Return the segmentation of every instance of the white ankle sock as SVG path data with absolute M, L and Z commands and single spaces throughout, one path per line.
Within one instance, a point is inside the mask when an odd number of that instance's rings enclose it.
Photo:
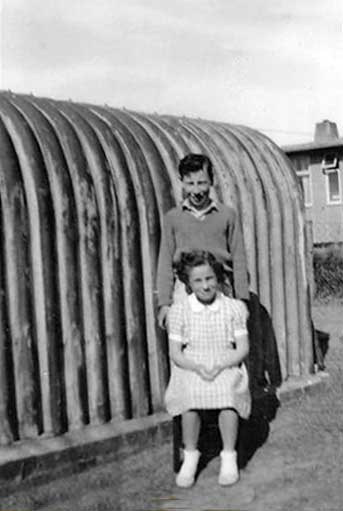
M 197 450 L 184 450 L 184 460 L 180 470 L 176 477 L 176 482 L 177 486 L 187 488 L 193 485 L 200 455 L 200 452 Z
M 237 463 L 237 451 L 224 451 L 224 450 L 220 452 L 221 462 L 219 477 L 218 481 L 220 485 L 229 485 L 233 484 L 237 482 L 239 478 L 239 473 Z

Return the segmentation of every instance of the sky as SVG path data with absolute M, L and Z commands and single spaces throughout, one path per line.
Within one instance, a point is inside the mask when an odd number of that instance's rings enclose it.
M 328 119 L 337 123 L 339 134 L 343 137 L 343 0 L 2 0 L 1 8 L 0 71 L 0 88 L 47 97 L 99 104 L 151 113 L 182 115 L 248 126 L 260 130 L 280 145 L 313 141 L 315 123 Z

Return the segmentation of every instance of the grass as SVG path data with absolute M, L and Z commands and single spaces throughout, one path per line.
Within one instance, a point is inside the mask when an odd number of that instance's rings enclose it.
M 323 247 L 317 247 L 314 249 L 313 260 L 313 266 L 315 285 L 315 291 L 317 300 L 324 300 L 328 302 L 332 301 L 332 297 L 339 299 L 343 299 L 343 246 Z

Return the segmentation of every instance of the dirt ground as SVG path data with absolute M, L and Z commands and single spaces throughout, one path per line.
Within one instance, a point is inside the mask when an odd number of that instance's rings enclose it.
M 172 466 L 171 445 L 167 444 L 135 456 L 99 467 L 37 487 L 28 488 L 11 495 L 0 497 L 0 510 L 83 511 L 156 511 L 160 510 L 219 511 L 343 511 L 343 349 L 343 304 L 338 302 L 314 305 L 313 316 L 316 329 L 330 333 L 330 342 L 326 360 L 326 371 L 330 373 L 327 383 L 319 388 L 312 394 L 306 394 L 281 406 L 271 424 L 267 440 L 255 453 L 247 465 L 242 471 L 239 483 L 229 488 L 221 488 L 217 483 L 219 460 L 215 458 L 202 470 L 194 487 L 189 490 L 178 489 L 174 484 Z

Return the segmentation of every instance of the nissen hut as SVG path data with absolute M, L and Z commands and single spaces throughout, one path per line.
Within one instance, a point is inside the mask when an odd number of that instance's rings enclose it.
M 34 439 L 57 437 L 110 424 L 113 431 L 134 419 L 164 417 L 163 395 L 168 378 L 168 356 L 165 335 L 157 326 L 155 285 L 162 215 L 181 198 L 177 169 L 178 160 L 189 152 L 206 153 L 213 160 L 215 175 L 215 193 L 217 198 L 237 210 L 242 225 L 248 260 L 251 294 L 271 321 L 283 382 L 313 373 L 313 355 L 306 231 L 300 190 L 296 176 L 283 152 L 267 137 L 247 127 L 180 117 L 152 115 L 100 106 L 53 100 L 3 92 L 0 96 L 0 206 L 1 219 L 0 268 L 0 441 L 3 446 Z M 252 331 L 256 346 L 264 340 L 264 325 L 257 308 Z M 254 365 L 262 384 L 266 383 L 265 367 L 259 362 Z

